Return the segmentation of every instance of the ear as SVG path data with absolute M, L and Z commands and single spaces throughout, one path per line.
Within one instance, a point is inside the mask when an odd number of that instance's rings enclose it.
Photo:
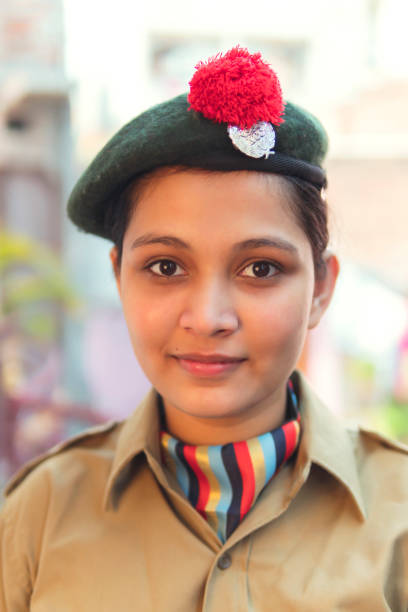
M 120 297 L 121 297 L 120 276 L 120 269 L 118 257 L 118 250 L 116 246 L 113 246 L 110 251 L 109 254 L 112 266 L 113 273 L 115 278 L 117 289 Z
M 339 271 L 339 263 L 337 257 L 328 251 L 323 257 L 325 266 L 320 277 L 315 279 L 315 286 L 310 313 L 308 327 L 310 329 L 314 328 L 318 323 L 329 305 L 333 295 Z

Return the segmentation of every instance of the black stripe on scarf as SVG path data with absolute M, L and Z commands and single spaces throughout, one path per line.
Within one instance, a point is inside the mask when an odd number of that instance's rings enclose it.
M 229 443 L 222 447 L 221 452 L 222 459 L 231 484 L 232 492 L 232 497 L 230 505 L 227 512 L 226 531 L 226 537 L 228 538 L 240 522 L 240 511 L 243 489 L 242 477 L 240 472 L 235 453 L 234 447 L 232 443 Z
M 284 459 L 286 451 L 286 440 L 284 432 L 281 427 L 271 432 L 275 444 L 276 452 L 276 471 L 278 470 L 282 463 Z

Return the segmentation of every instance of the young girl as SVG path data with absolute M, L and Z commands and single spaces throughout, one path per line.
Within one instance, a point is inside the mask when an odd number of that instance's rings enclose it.
M 0 522 L 0 607 L 7 612 L 84 611 L 265 611 L 269 610 L 352 611 L 408 610 L 408 460 L 405 448 L 366 431 L 347 431 L 320 402 L 295 368 L 308 330 L 316 326 L 330 302 L 338 271 L 337 258 L 327 250 L 326 206 L 321 194 L 327 180 L 321 166 L 327 147 L 325 132 L 315 117 L 291 103 L 283 103 L 278 78 L 260 56 L 238 47 L 199 66 L 190 84 L 190 92 L 146 111 L 119 131 L 94 160 L 75 188 L 69 202 L 69 216 L 82 229 L 113 240 L 111 262 L 135 354 L 153 386 L 150 394 L 127 420 L 86 431 L 25 466 L 9 484 Z

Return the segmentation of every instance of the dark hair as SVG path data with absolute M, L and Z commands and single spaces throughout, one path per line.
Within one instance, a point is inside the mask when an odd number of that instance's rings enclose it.
M 289 205 L 296 219 L 308 238 L 311 246 L 316 276 L 321 277 L 325 271 L 325 264 L 323 258 L 323 254 L 327 247 L 329 236 L 328 229 L 327 206 L 319 189 L 311 183 L 299 178 L 283 175 L 277 175 L 282 176 L 289 191 Z M 121 263 L 124 236 L 134 207 L 141 195 L 150 178 L 159 174 L 164 171 L 168 172 L 170 168 L 159 168 L 132 180 L 116 199 L 112 199 L 106 210 L 105 219 L 105 227 L 118 251 L 118 267 Z M 173 167 L 175 172 L 182 170 L 191 170 L 191 168 L 185 168 Z M 209 173 L 214 172 L 203 168 L 202 172 Z M 195 167 L 194 171 L 202 171 Z
M 328 219 L 328 212 L 326 200 L 322 196 L 322 191 L 310 182 L 295 177 L 285 176 L 285 181 L 290 191 L 289 204 L 296 219 L 306 235 L 311 245 L 316 277 L 320 278 L 325 275 L 326 267 L 323 255 L 328 245 L 329 240 Z

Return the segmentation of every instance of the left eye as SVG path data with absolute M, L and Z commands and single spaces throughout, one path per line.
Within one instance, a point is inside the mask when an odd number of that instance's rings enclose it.
M 183 274 L 182 269 L 178 264 L 171 260 L 163 259 L 158 261 L 154 262 L 148 266 L 148 269 L 154 274 L 158 276 L 165 276 L 169 277 L 174 276 L 179 276 Z
M 270 278 L 276 275 L 279 271 L 278 267 L 272 263 L 268 261 L 257 261 L 252 263 L 247 266 L 242 270 L 241 275 L 252 278 Z

